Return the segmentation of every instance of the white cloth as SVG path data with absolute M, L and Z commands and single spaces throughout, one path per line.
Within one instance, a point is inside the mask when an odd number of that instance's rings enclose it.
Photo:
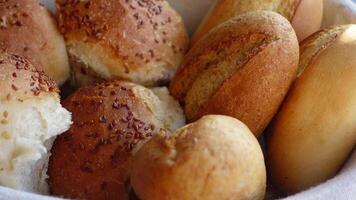
M 326 182 L 308 190 L 284 199 L 285 200 L 356 200 L 356 150 L 348 162 L 338 176 Z M 324 13 L 323 28 L 335 24 L 341 24 L 356 23 L 356 4 L 351 1 L 356 2 L 356 0 L 324 0 Z M 175 7 L 179 13 L 180 12 L 184 19 L 190 33 L 192 33 L 212 4 L 214 0 L 168 0 L 174 8 Z M 56 198 L 48 197 L 31 194 L 0 187 L 0 200 L 59 200 Z M 38 0 L 53 11 L 55 11 L 54 0 Z
M 0 200 L 62 200 L 62 199 L 51 197 L 44 196 L 32 194 L 24 192 L 20 192 L 15 190 L 2 187 L 0 187 Z

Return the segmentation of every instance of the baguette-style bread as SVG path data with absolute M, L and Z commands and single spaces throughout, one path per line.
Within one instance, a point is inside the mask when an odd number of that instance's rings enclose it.
M 62 85 L 69 77 L 70 73 L 70 69 L 64 40 L 57 28 L 57 24 L 47 9 L 39 4 L 38 0 L 6 0 L 0 2 L 0 51 L 4 51 L 26 57 L 29 60 L 37 67 L 41 67 L 50 78 L 54 79 L 57 84 Z
M 166 83 L 172 78 L 182 59 L 188 45 L 188 36 L 181 17 L 170 6 L 165 0 L 156 1 L 148 0 L 137 0 L 133 1 L 121 0 L 103 0 L 89 1 L 67 0 L 56 0 L 59 13 L 59 23 L 60 29 L 65 37 L 73 70 L 73 76 L 74 82 L 78 85 L 88 84 L 99 79 L 123 79 L 149 86 Z
M 186 126 L 178 130 L 173 134 L 169 135 L 162 133 L 156 135 L 141 148 L 133 157 L 133 164 L 131 178 L 132 187 L 140 199 L 147 200 L 177 200 L 200 199 L 208 200 L 227 199 L 256 200 L 263 200 L 266 186 L 266 174 L 263 155 L 258 142 L 254 136 L 244 124 L 233 118 L 225 116 L 212 116 L 205 116 L 196 122 Z
M 172 95 L 184 103 L 188 121 L 194 121 L 207 114 L 222 114 L 232 116 L 244 122 L 256 136 L 260 135 L 278 109 L 296 75 L 299 55 L 299 46 L 294 30 L 286 19 L 277 13 L 266 11 L 258 11 L 245 14 L 231 20 L 217 27 L 195 45 L 187 54 L 181 67 L 171 83 L 170 88 Z
M 320 31 L 301 43 L 301 57 L 298 76 L 272 127 L 268 136 L 268 160 L 269 170 L 272 179 L 277 187 L 286 193 L 295 193 L 325 181 L 336 174 L 354 148 L 356 141 L 356 94 L 355 90 L 356 80 L 356 25 L 344 25 Z
M 20 56 L 1 52 L 0 57 L 0 160 L 0 186 L 4 186 L 29 192 L 42 193 L 46 193 L 48 188 L 46 184 L 46 168 L 50 150 L 55 136 L 65 131 L 69 128 L 71 121 L 70 113 L 63 108 L 60 104 L 58 90 L 54 82 L 45 75 L 42 71 L 38 71 L 29 61 Z
M 95 200 L 106 199 L 127 199 L 130 188 L 129 176 L 131 156 L 141 145 L 162 129 L 172 131 L 184 125 L 183 111 L 179 108 L 179 104 L 170 96 L 167 89 L 155 89 L 155 93 L 141 86 L 131 83 L 120 81 L 115 81 L 81 88 L 70 97 L 64 101 L 64 106 L 72 112 L 74 124 L 69 131 L 58 137 L 54 144 L 48 168 L 50 191 L 53 195 L 76 199 L 91 199 Z
M 216 26 L 232 18 L 250 11 L 268 10 L 277 12 L 287 18 L 291 23 L 297 34 L 299 41 L 301 41 L 308 36 L 320 29 L 323 13 L 323 0 L 249 0 L 217 0 L 206 17 L 205 18 L 192 38 L 192 44 L 194 44 Z

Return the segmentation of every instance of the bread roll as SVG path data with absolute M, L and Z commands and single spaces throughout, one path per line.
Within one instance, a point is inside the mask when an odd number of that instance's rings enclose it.
M 129 175 L 130 167 L 130 160 L 133 152 L 160 130 L 173 131 L 184 124 L 183 111 L 179 108 L 179 104 L 170 97 L 167 89 L 156 89 L 157 96 L 150 90 L 138 85 L 121 81 L 116 81 L 97 85 L 84 87 L 80 89 L 64 101 L 64 106 L 72 112 L 74 123 L 70 130 L 59 137 L 55 142 L 49 164 L 49 178 L 50 190 L 53 195 L 76 199 L 91 199 L 95 200 L 106 199 L 128 199 L 128 193 L 130 189 Z
M 301 59 L 299 68 L 298 77 L 272 127 L 268 139 L 268 162 L 271 176 L 277 187 L 286 193 L 294 193 L 318 184 L 334 176 L 352 151 L 356 143 L 356 94 L 354 90 L 356 82 L 356 25 L 346 25 L 332 28 L 318 32 L 306 40 L 301 45 Z
M 192 39 L 192 44 L 194 44 L 212 29 L 218 25 L 232 18 L 247 12 L 253 11 L 266 10 L 278 12 L 289 20 L 293 26 L 300 41 L 320 29 L 323 13 L 323 0 L 253 0 L 255 1 L 247 0 L 216 0 L 210 11 L 203 21 L 194 35 Z
M 222 114 L 232 116 L 244 122 L 257 137 L 262 132 L 277 111 L 289 88 L 296 75 L 299 55 L 299 47 L 295 33 L 288 21 L 279 14 L 267 11 L 258 11 L 245 14 L 231 20 L 217 27 L 195 45 L 188 53 L 185 58 L 182 66 L 174 78 L 170 86 L 171 93 L 178 99 L 185 103 L 185 109 L 188 121 L 194 121 L 207 114 Z
M 196 122 L 177 130 L 174 134 L 170 135 L 161 133 L 155 136 L 141 148 L 133 158 L 133 165 L 131 177 L 131 181 L 133 189 L 141 200 L 177 200 L 200 199 L 209 200 L 224 199 L 257 200 L 264 198 L 266 183 L 266 174 L 263 156 L 261 149 L 258 142 L 254 136 L 244 124 L 233 118 L 225 116 L 206 116 Z
M 58 84 L 61 85 L 69 78 L 69 73 L 70 69 L 64 40 L 62 36 L 59 32 L 55 21 L 50 14 L 48 10 L 39 4 L 37 0 L 7 0 L 5 1 L 0 1 L 0 51 L 4 51 L 24 56 L 31 61 L 34 65 L 42 70 Z
M 50 149 L 55 136 L 65 131 L 69 128 L 71 121 L 70 113 L 63 108 L 60 104 L 58 90 L 53 81 L 46 76 L 43 72 L 39 71 L 27 60 L 17 55 L 5 53 L 1 53 L 0 56 L 0 153 L 0 186 L 4 186 L 25 191 L 39 193 L 46 193 L 47 189 L 46 180 L 46 168 Z
M 138 0 L 133 1 L 121 0 L 100 0 L 94 1 L 56 0 L 59 13 L 59 23 L 61 32 L 65 35 L 65 37 L 74 73 L 74 83 L 81 85 L 91 83 L 99 78 L 106 79 L 123 79 L 150 86 L 165 83 L 171 79 L 180 63 L 188 45 L 188 38 L 184 24 L 180 16 L 169 5 L 166 1 Z

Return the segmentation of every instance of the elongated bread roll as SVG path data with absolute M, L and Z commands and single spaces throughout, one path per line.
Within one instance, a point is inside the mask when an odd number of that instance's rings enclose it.
M 103 0 L 89 1 L 67 0 L 56 0 L 59 14 L 59 24 L 61 32 L 64 34 L 73 71 L 73 79 L 75 84 L 80 85 L 84 85 L 99 80 L 125 79 L 137 83 L 151 86 L 169 82 L 173 76 L 181 62 L 188 45 L 188 36 L 183 21 L 177 12 L 171 8 L 166 0 L 155 1 L 149 0 Z
M 274 11 L 279 13 L 288 19 L 291 23 L 296 31 L 299 41 L 301 41 L 308 36 L 320 29 L 323 13 L 323 0 L 249 0 L 217 0 L 206 17 L 205 18 L 194 35 L 191 43 L 194 44 L 214 27 L 232 18 L 247 12 L 253 11 L 264 10 Z
M 263 200 L 266 186 L 266 174 L 263 156 L 261 149 L 257 140 L 247 127 L 239 121 L 233 118 L 225 116 L 209 115 L 211 116 L 205 116 L 196 122 L 188 125 L 178 130 L 170 136 L 162 133 L 155 136 L 139 150 L 133 158 L 133 167 L 131 177 L 131 182 L 134 190 L 141 199 L 148 200 L 177 200 L 200 199 L 208 200 L 227 199 L 254 200 Z
M 301 56 L 298 77 L 272 127 L 268 139 L 268 161 L 271 177 L 278 188 L 287 193 L 294 193 L 315 185 L 328 179 L 335 175 L 350 154 L 356 143 L 356 94 L 355 90 L 356 78 L 356 25 L 346 25 L 332 28 L 318 32 L 306 40 L 301 45 Z
M 277 111 L 289 88 L 296 75 L 299 55 L 299 46 L 294 30 L 286 19 L 277 13 L 266 11 L 258 11 L 245 14 L 231 20 L 217 27 L 191 49 L 186 56 L 182 66 L 174 78 L 170 86 L 171 94 L 185 104 L 185 112 L 189 121 L 194 121 L 207 114 L 222 114 L 232 116 L 244 122 L 255 135 L 259 135 L 264 129 Z

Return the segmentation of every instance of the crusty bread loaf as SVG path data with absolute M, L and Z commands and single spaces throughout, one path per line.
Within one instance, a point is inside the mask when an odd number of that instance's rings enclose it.
M 169 5 L 166 1 L 140 0 L 131 1 L 123 0 L 100 0 L 94 1 L 56 0 L 59 13 L 59 21 L 60 29 L 65 37 L 74 73 L 74 79 L 75 83 L 80 85 L 87 84 L 94 81 L 99 77 L 105 79 L 123 79 L 146 85 L 157 85 L 168 82 L 171 79 L 180 63 L 188 45 L 188 39 L 185 27 L 181 18 Z
M 356 77 L 356 25 L 345 25 L 320 31 L 301 43 L 301 56 L 298 77 L 272 127 L 268 139 L 268 161 L 271 177 L 278 188 L 286 193 L 295 193 L 325 181 L 336 174 L 354 148 L 356 141 L 356 95 L 355 91 Z
M 59 101 L 58 89 L 53 81 L 46 76 L 43 72 L 39 71 L 27 60 L 17 55 L 5 53 L 1 53 L 0 56 L 0 158 L 0 185 L 30 192 L 43 193 L 47 193 L 46 177 L 46 167 L 52 142 L 55 136 L 65 131 L 69 128 L 71 121 L 71 117 L 69 112 L 62 108 Z
M 49 178 L 50 190 L 53 195 L 77 199 L 127 199 L 130 188 L 129 176 L 131 155 L 145 142 L 162 129 L 173 131 L 184 124 L 183 111 L 179 108 L 179 104 L 170 97 L 166 97 L 168 93 L 167 89 L 157 89 L 160 96 L 156 95 L 150 90 L 138 85 L 122 81 L 114 81 L 81 88 L 70 97 L 64 101 L 64 106 L 72 112 L 74 124 L 70 129 L 56 140 L 53 147 L 49 165 Z M 163 113 L 162 108 L 167 109 Z
M 155 136 L 149 141 L 137 152 L 133 158 L 133 164 L 131 178 L 132 187 L 140 199 L 149 200 L 177 200 L 200 199 L 208 200 L 225 199 L 258 200 L 264 198 L 266 183 L 266 174 L 262 152 L 258 142 L 254 136 L 244 124 L 233 118 L 225 116 L 204 116 L 203 118 L 179 130 L 172 135 L 161 133 Z
M 32 62 L 35 66 L 40 68 L 59 85 L 63 84 L 69 77 L 69 63 L 64 40 L 62 36 L 59 32 L 55 21 L 47 9 L 40 5 L 37 0 L 7 0 L 5 1 L 0 1 L 0 51 L 4 51 L 24 56 Z
M 174 78 L 170 86 L 170 90 L 173 96 L 185 103 L 185 112 L 189 121 L 194 121 L 207 114 L 222 114 L 232 116 L 244 122 L 255 135 L 259 135 L 264 129 L 277 111 L 289 88 L 296 75 L 299 55 L 299 47 L 295 33 L 288 21 L 279 14 L 267 11 L 258 11 L 245 14 L 231 20 L 217 27 L 195 45 L 187 54 L 181 67 Z
M 232 18 L 247 12 L 263 10 L 275 11 L 287 18 L 291 23 L 296 31 L 299 41 L 301 41 L 308 36 L 320 29 L 323 13 L 323 0 L 249 0 L 217 0 L 206 17 L 205 18 L 192 38 L 192 44 L 194 44 L 212 29 L 218 25 Z

